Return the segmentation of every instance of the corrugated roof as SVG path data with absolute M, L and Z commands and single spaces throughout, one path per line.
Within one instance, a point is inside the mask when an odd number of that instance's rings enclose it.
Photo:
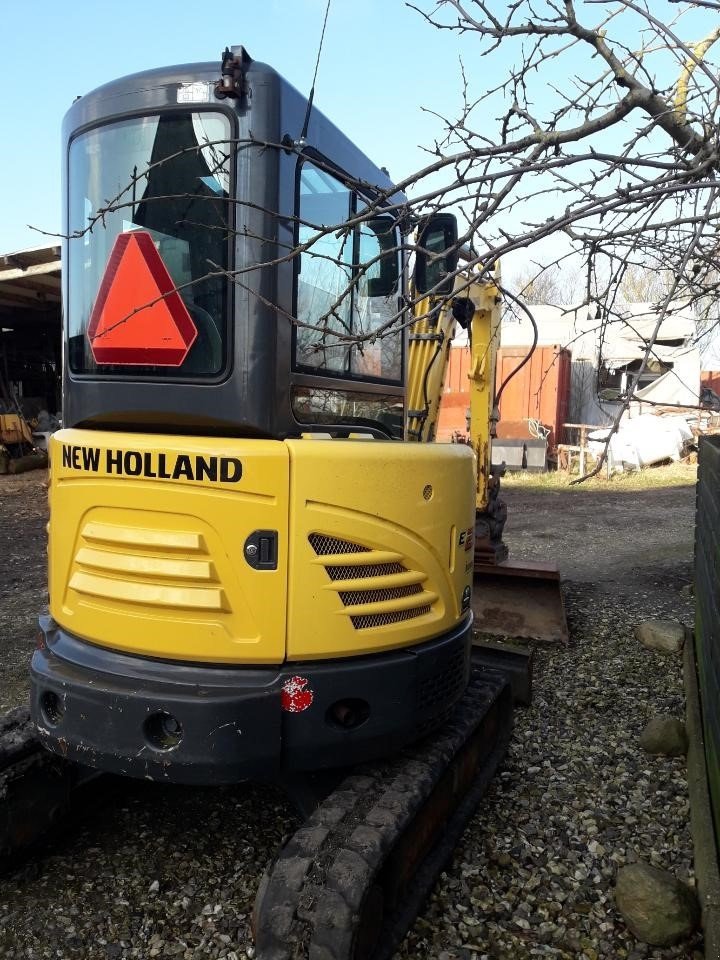
M 55 244 L 0 255 L 0 316 L 4 327 L 11 327 L 28 319 L 28 312 L 38 313 L 59 312 L 61 280 L 60 246 Z
M 587 308 L 562 308 L 552 305 L 543 304 L 530 306 L 538 327 L 538 344 L 566 346 L 571 350 L 574 360 L 595 360 L 601 337 L 603 342 L 602 357 L 634 359 L 644 354 L 646 339 L 651 336 L 657 321 L 657 314 L 649 303 L 623 305 L 607 322 L 595 317 Z M 695 318 L 691 308 L 677 303 L 665 316 L 658 335 L 658 350 L 663 341 L 689 342 L 693 340 L 696 332 Z M 514 346 L 532 343 L 532 328 L 530 322 L 521 313 L 519 321 L 505 316 L 501 330 L 501 346 Z

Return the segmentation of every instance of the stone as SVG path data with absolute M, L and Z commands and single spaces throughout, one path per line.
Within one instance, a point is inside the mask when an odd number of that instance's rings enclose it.
M 687 938 L 697 927 L 700 917 L 700 907 L 694 892 L 670 873 L 643 862 L 639 862 L 619 868 L 614 891 L 616 906 L 628 927 L 637 939 L 649 944 L 659 946 L 668 946 Z
M 685 638 L 685 627 L 677 621 L 655 619 L 645 621 L 635 626 L 634 631 L 636 637 L 642 645 L 649 649 L 676 654 L 682 650 Z
M 652 718 L 646 725 L 640 737 L 640 745 L 648 754 L 670 756 L 683 756 L 687 754 L 688 740 L 685 725 L 681 720 L 668 716 L 658 716 Z

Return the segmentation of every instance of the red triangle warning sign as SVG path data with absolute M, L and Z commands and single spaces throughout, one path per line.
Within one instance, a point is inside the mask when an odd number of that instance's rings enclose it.
M 115 241 L 91 315 L 87 333 L 93 355 L 97 364 L 181 366 L 197 337 L 197 329 L 149 233 L 145 231 L 132 231 L 119 234 Z

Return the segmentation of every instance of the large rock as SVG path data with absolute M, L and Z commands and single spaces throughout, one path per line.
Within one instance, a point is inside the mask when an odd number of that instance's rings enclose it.
M 682 650 L 685 638 L 685 629 L 683 625 L 675 621 L 665 620 L 647 620 L 635 626 L 635 637 L 647 648 L 676 654 Z
M 688 740 L 685 725 L 681 720 L 668 716 L 659 716 L 651 719 L 644 728 L 640 738 L 640 745 L 648 754 L 670 756 L 683 756 L 687 754 Z
M 663 946 L 674 944 L 688 937 L 697 927 L 700 917 L 700 908 L 696 895 L 691 889 L 668 872 L 642 862 L 620 867 L 616 880 L 615 895 L 616 905 L 628 927 L 637 939 L 649 944 Z

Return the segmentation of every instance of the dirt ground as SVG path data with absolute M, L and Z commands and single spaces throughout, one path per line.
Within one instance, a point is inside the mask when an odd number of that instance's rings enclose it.
M 28 687 L 27 668 L 35 643 L 38 615 L 47 609 L 46 525 L 47 521 L 47 471 L 39 470 L 12 477 L 0 475 L 0 713 L 26 700 Z
M 696 466 L 687 466 L 687 486 L 667 486 L 653 485 L 645 489 L 609 488 L 605 483 L 599 490 L 590 484 L 577 488 L 539 490 L 520 486 L 504 488 L 503 495 L 508 504 L 508 519 L 505 535 L 512 556 L 534 560 L 553 560 L 558 563 L 563 581 L 574 583 L 602 583 L 611 591 L 613 583 L 619 591 L 650 589 L 656 582 L 668 580 L 678 589 L 692 580 Z

